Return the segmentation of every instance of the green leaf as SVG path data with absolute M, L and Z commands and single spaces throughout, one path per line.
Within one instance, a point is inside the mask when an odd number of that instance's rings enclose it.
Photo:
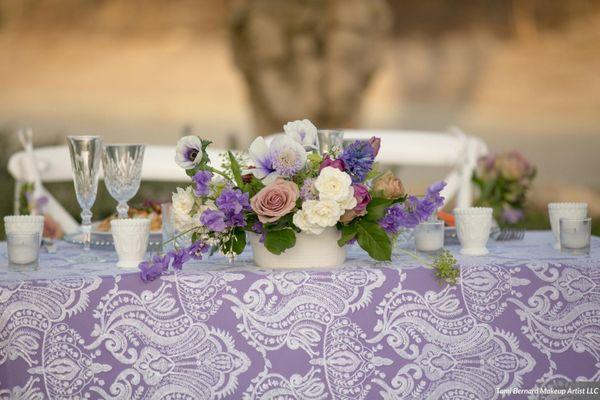
M 274 254 L 278 255 L 282 253 L 286 250 L 293 247 L 296 242 L 296 236 L 294 230 L 290 228 L 276 231 L 270 231 L 265 233 L 265 239 L 264 244 L 268 251 Z
M 390 238 L 387 234 L 377 223 L 362 219 L 357 222 L 356 226 L 357 232 L 356 236 L 358 244 L 368 253 L 371 258 L 381 261 L 387 261 L 391 260 L 391 253 L 392 247 Z
M 341 237 L 338 241 L 338 245 L 341 247 L 347 243 L 355 237 L 357 232 L 356 224 L 358 223 L 354 222 L 348 225 L 342 225 L 341 228 Z
M 236 227 L 232 233 L 231 239 L 223 244 L 223 250 L 225 254 L 232 252 L 236 254 L 241 254 L 244 249 L 246 245 L 246 232 L 242 228 Z
M 367 206 L 367 215 L 363 218 L 368 221 L 375 222 L 381 219 L 385 214 L 389 206 L 393 204 L 393 200 L 379 197 L 376 197 L 371 200 Z
M 230 163 L 231 170 L 236 184 L 239 188 L 243 188 L 244 187 L 244 183 L 242 177 L 241 168 L 237 160 L 231 151 L 228 151 L 228 155 Z

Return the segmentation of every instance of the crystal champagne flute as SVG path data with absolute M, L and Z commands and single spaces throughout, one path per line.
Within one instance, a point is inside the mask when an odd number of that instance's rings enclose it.
M 112 144 L 110 145 L 105 145 L 102 157 L 102 162 L 104 174 L 104 182 L 107 189 L 110 194 L 118 203 L 117 210 L 119 218 L 127 218 L 129 207 L 127 203 L 139 190 L 145 146 L 142 144 Z
M 74 185 L 77 199 L 79 204 L 82 209 L 81 215 L 82 221 L 81 227 L 83 235 L 83 239 L 84 251 L 89 251 L 91 242 L 91 220 L 92 214 L 91 209 L 96 199 L 100 161 L 102 149 L 102 137 L 98 136 L 68 136 L 68 143 L 74 179 Z

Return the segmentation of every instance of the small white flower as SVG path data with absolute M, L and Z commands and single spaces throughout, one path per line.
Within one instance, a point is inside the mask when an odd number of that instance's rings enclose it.
M 299 143 L 307 150 L 314 150 L 318 149 L 318 140 L 317 129 L 313 123 L 307 119 L 302 120 L 298 120 L 286 123 L 283 127 L 285 134 Z
M 191 169 L 200 162 L 202 158 L 202 154 L 201 141 L 197 136 L 186 136 L 181 138 L 178 142 L 176 147 L 176 151 L 175 162 L 181 167 L 185 169 Z
M 189 186 L 184 189 L 178 187 L 176 192 L 172 194 L 172 205 L 173 209 L 178 211 L 182 213 L 189 214 L 192 210 L 195 203 L 195 197 L 194 192 L 192 186 Z
M 351 177 L 345 172 L 333 167 L 325 167 L 320 173 L 314 183 L 314 186 L 317 190 L 319 194 L 319 199 L 323 200 L 328 199 L 336 201 L 344 210 L 353 208 L 357 205 L 354 193 Z
M 296 226 L 304 232 L 317 235 L 323 232 L 324 228 L 335 226 L 344 211 L 337 202 L 329 199 L 324 200 L 308 200 L 303 203 L 302 209 L 295 213 L 293 217 L 293 221 Z

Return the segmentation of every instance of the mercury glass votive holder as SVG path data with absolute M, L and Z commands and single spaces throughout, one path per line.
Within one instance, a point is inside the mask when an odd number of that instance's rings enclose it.
M 414 231 L 415 245 L 416 250 L 422 252 L 432 253 L 440 251 L 444 245 L 444 221 L 425 221 L 417 226 Z
M 591 218 L 587 217 L 585 218 L 560 218 L 559 222 L 560 230 L 560 240 L 561 252 L 574 255 L 586 255 L 590 253 L 591 233 Z
M 317 132 L 319 143 L 319 148 L 320 154 L 330 153 L 333 147 L 342 148 L 344 143 L 344 132 L 337 130 L 318 130 Z
M 40 244 L 40 234 L 37 232 L 7 232 L 6 236 L 9 266 L 21 270 L 37 269 L 38 265 Z

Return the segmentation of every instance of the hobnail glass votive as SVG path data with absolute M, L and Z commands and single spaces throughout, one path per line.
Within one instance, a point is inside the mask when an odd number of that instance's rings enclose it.
M 560 238 L 561 252 L 576 255 L 586 255 L 590 253 L 591 231 L 591 218 L 587 217 L 588 218 L 560 218 L 559 222 L 560 232 Z
M 416 226 L 414 233 L 416 250 L 422 252 L 436 252 L 441 250 L 444 245 L 444 221 L 426 221 Z
M 42 238 L 43 234 L 44 222 L 44 216 L 40 215 L 13 215 L 9 216 L 5 216 L 4 219 L 5 233 L 7 235 L 11 233 L 38 233 L 39 241 L 41 245 Z
M 40 236 L 38 232 L 8 232 L 6 233 L 8 257 L 10 266 L 22 269 L 34 269 L 38 266 L 40 242 Z
M 127 219 L 115 219 L 111 221 L 111 230 L 114 244 L 118 257 L 118 261 L 117 266 L 121 268 L 136 268 L 144 259 L 148 244 L 150 231 L 150 220 L 147 218 L 129 218 Z
M 489 239 L 492 222 L 492 208 L 484 207 L 468 207 L 464 208 L 458 208 L 454 210 L 456 221 L 456 227 L 457 235 L 461 244 L 461 254 L 478 256 L 488 254 L 489 252 L 486 246 Z

